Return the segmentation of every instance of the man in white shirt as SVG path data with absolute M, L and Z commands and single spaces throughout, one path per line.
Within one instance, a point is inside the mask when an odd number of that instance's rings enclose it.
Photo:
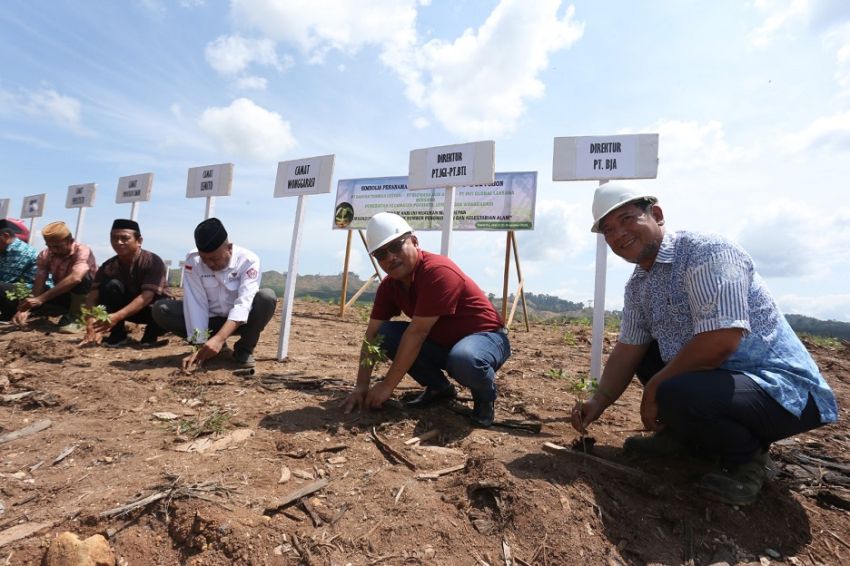
M 183 359 L 183 369 L 190 369 L 218 355 L 231 335 L 236 334 L 240 336 L 233 349 L 233 359 L 240 366 L 252 368 L 255 364 L 253 353 L 262 331 L 274 315 L 277 299 L 273 289 L 260 289 L 260 264 L 258 256 L 249 250 L 232 244 L 222 223 L 216 218 L 209 218 L 196 227 L 194 234 L 197 251 L 190 252 L 186 257 L 183 280 L 184 300 L 160 300 L 153 306 L 153 319 L 163 328 L 188 339 L 190 343 L 200 346 L 196 351 Z

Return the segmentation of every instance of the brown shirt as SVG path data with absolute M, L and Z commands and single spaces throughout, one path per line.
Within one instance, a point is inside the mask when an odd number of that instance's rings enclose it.
M 118 256 L 114 256 L 103 263 L 96 273 L 92 288 L 97 289 L 108 280 L 117 279 L 123 284 L 126 294 L 134 297 L 145 291 L 150 291 L 154 293 L 154 301 L 170 297 L 167 288 L 167 269 L 162 259 L 157 255 L 145 250 L 141 249 L 130 264 L 126 264 L 120 261 Z

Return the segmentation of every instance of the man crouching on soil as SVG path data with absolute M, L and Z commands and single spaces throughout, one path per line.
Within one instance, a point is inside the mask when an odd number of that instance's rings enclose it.
M 487 427 L 493 424 L 497 391 L 495 380 L 496 372 L 511 354 L 508 337 L 497 312 L 479 287 L 448 258 L 420 250 L 417 238 L 405 220 L 396 214 L 383 212 L 375 215 L 368 223 L 366 237 L 369 251 L 387 274 L 377 291 L 365 338 L 371 344 L 379 337 L 381 347 L 393 361 L 384 379 L 370 388 L 372 366 L 364 362 L 367 358 L 365 345 L 362 351 L 355 389 L 343 402 L 342 407 L 347 412 L 364 407 L 371 409 L 379 409 L 407 373 L 426 388 L 417 398 L 407 403 L 409 408 L 421 408 L 456 397 L 455 387 L 447 380 L 444 370 L 460 384 L 471 389 L 474 402 L 472 421 L 479 426 Z M 411 318 L 410 322 L 389 320 L 402 312 Z
M 86 315 L 86 335 L 80 345 L 101 343 L 106 334 L 105 345 L 113 348 L 122 346 L 128 338 L 125 321 L 147 324 L 139 344 L 145 347 L 153 346 L 164 332 L 152 319 L 152 305 L 155 301 L 170 297 L 167 288 L 167 269 L 162 259 L 157 255 L 141 248 L 143 241 L 138 223 L 134 220 L 115 219 L 110 232 L 110 243 L 116 255 L 104 262 L 96 272 L 91 290 L 86 299 L 86 308 L 90 309 L 98 304 L 104 304 L 109 315 L 107 320 L 95 320 L 94 316 Z
M 719 461 L 716 470 L 703 476 L 698 485 L 707 496 L 729 504 L 746 505 L 756 500 L 765 478 L 770 443 L 837 420 L 837 404 L 833 394 L 812 359 L 779 310 L 760 276 L 755 272 L 752 259 L 741 247 L 719 236 L 684 231 L 666 233 L 663 213 L 655 197 L 624 186 L 606 184 L 597 189 L 593 204 L 593 232 L 602 233 L 613 252 L 637 267 L 626 285 L 621 333 L 608 359 L 594 396 L 572 409 L 572 426 L 582 432 L 619 398 L 635 374 L 644 385 L 640 414 L 645 428 L 655 433 L 650 437 L 628 437 L 623 448 L 630 453 L 660 457 L 693 454 L 709 456 Z
M 196 345 L 196 351 L 182 359 L 183 370 L 190 370 L 219 355 L 231 335 L 239 335 L 240 339 L 234 344 L 232 360 L 238 367 L 254 367 L 255 361 L 253 353 L 261 333 L 274 315 L 277 298 L 272 289 L 260 289 L 260 260 L 256 254 L 229 241 L 228 234 L 220 220 L 211 217 L 198 225 L 193 233 L 197 250 L 188 254 L 185 261 L 183 283 L 184 300 L 165 299 L 155 302 L 153 309 L 153 319 L 162 328 L 185 338 Z

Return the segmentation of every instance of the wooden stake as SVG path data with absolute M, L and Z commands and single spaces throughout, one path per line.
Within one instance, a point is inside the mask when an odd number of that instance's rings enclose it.
M 339 316 L 342 317 L 344 315 L 346 307 L 349 267 L 350 256 L 352 237 L 352 230 L 348 230 L 347 235 L 343 271 L 342 290 L 341 292 Z
M 530 332 L 530 329 L 526 301 L 524 291 L 524 279 L 522 275 L 521 270 L 518 248 L 514 230 L 509 232 L 513 246 L 517 275 L 519 284 L 518 293 L 520 298 L 521 298 L 526 331 Z
M 433 429 L 418 436 L 411 438 L 404 442 L 405 445 L 417 444 L 437 437 L 441 434 L 439 429 Z
M 582 452 L 576 451 L 566 447 L 549 442 L 543 442 L 543 448 L 549 451 L 564 454 L 574 455 L 597 463 L 610 469 L 614 470 L 645 480 L 654 480 L 653 476 L 631 467 L 616 463 L 606 459 Z
M 1 435 L 0 436 L 0 445 L 17 439 L 26 437 L 47 429 L 52 425 L 52 421 L 45 419 L 36 422 L 24 428 Z
M 510 267 L 510 259 L 511 243 L 510 232 L 508 232 L 506 236 L 506 247 L 504 269 L 503 282 L 502 310 L 501 315 L 503 324 L 507 327 L 509 327 L 507 316 L 507 309 L 508 291 Z
M 372 439 L 381 451 L 407 466 L 410 470 L 415 471 L 417 466 L 399 451 L 393 447 L 384 439 L 378 434 L 376 428 L 373 426 L 371 433 Z
M 293 491 L 281 498 L 274 501 L 265 508 L 266 513 L 273 512 L 280 508 L 288 505 L 306 496 L 316 492 L 326 487 L 330 482 L 326 479 L 321 479 L 305 485 L 300 488 Z
M 431 472 L 421 473 L 415 477 L 420 480 L 439 479 L 438 478 L 448 474 L 463 470 L 464 470 L 468 464 L 464 463 L 458 465 L 438 470 Z

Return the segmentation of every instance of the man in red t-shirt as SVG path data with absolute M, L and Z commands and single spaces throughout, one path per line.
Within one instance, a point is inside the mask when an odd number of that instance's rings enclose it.
M 405 220 L 398 215 L 384 212 L 373 216 L 367 227 L 368 250 L 388 275 L 379 286 L 365 336 L 371 344 L 377 339 L 392 363 L 384 379 L 370 388 L 372 366 L 368 364 L 365 347 L 362 351 L 355 389 L 342 403 L 346 413 L 356 408 L 380 408 L 406 373 L 426 388 L 417 398 L 407 403 L 407 407 L 418 408 L 454 398 L 457 392 L 444 373 L 471 390 L 474 402 L 472 419 L 475 424 L 486 427 L 493 423 L 497 390 L 494 375 L 511 354 L 510 344 L 500 317 L 481 289 L 448 258 L 420 250 L 418 240 Z M 411 322 L 389 320 L 402 313 L 409 317 Z

